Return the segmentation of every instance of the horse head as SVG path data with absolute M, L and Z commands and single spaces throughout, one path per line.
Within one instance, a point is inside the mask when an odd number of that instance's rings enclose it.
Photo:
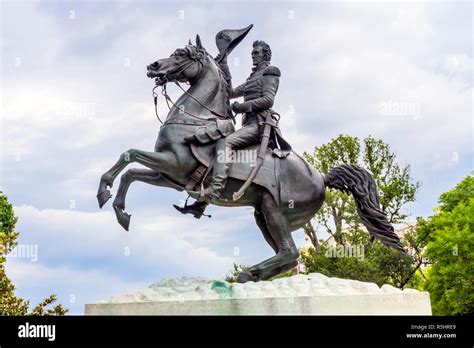
M 196 35 L 196 45 L 193 45 L 190 39 L 188 44 L 183 48 L 179 48 L 174 51 L 169 58 L 160 59 L 147 66 L 147 76 L 150 78 L 154 78 L 157 86 L 161 86 L 169 82 L 177 81 L 180 82 L 189 82 L 191 85 L 198 78 L 205 63 L 205 59 L 208 54 L 201 42 L 199 35 Z

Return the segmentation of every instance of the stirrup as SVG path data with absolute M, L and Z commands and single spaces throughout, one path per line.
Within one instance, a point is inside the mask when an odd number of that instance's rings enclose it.
M 174 208 L 183 214 L 192 214 L 195 218 L 199 219 L 203 216 L 206 216 L 210 218 L 213 216 L 205 214 L 204 213 L 206 206 L 206 205 L 202 204 L 201 207 L 196 207 L 198 201 L 197 201 L 190 205 L 187 204 L 189 197 L 189 195 L 185 203 L 184 207 L 180 207 L 176 205 L 173 205 Z

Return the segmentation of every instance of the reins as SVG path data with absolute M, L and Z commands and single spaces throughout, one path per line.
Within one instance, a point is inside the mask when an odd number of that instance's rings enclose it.
M 167 73 L 164 77 L 164 84 L 161 86 L 162 88 L 161 94 L 164 96 L 169 110 L 171 109 L 170 103 L 176 108 L 181 110 L 179 111 L 202 121 L 215 121 L 219 118 L 229 118 L 209 108 L 187 91 L 180 85 L 178 81 L 173 81 L 183 92 L 185 94 L 196 102 L 202 107 L 217 117 L 217 118 L 203 118 L 188 112 L 183 108 L 179 107 L 174 103 L 170 97 L 167 92 L 166 85 L 169 81 L 167 76 L 172 73 L 180 72 L 184 71 L 189 68 L 195 61 L 191 61 L 178 67 Z M 156 85 L 152 90 L 153 99 L 154 99 L 155 114 L 159 122 L 163 125 L 167 121 L 163 122 L 159 116 L 157 107 L 158 101 L 158 95 L 154 90 L 160 86 Z M 201 65 L 203 65 L 201 61 L 197 60 Z

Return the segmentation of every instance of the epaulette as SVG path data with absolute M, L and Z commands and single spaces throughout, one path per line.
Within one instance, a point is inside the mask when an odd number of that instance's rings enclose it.
M 279 68 L 278 68 L 274 66 L 269 66 L 264 70 L 263 75 L 272 75 L 280 77 L 281 76 L 281 72 L 280 72 Z

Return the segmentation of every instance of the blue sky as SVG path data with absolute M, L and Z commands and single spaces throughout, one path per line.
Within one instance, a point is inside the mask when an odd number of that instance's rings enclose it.
M 282 76 L 275 107 L 282 115 L 282 130 L 298 152 L 309 151 L 342 133 L 364 138 L 370 134 L 383 139 L 390 144 L 400 163 L 412 165 L 412 177 L 422 183 L 416 202 L 403 208 L 412 218 L 430 215 L 439 195 L 455 185 L 472 170 L 472 68 L 472 2 L 246 2 L 228 1 L 212 2 L 110 1 L 58 2 L 2 2 L 1 63 L 2 99 L 0 157 L 0 186 L 14 205 L 18 219 L 19 243 L 38 245 L 38 260 L 10 258 L 7 271 L 17 285 L 19 294 L 36 302 L 54 292 L 74 314 L 81 314 L 85 303 L 145 287 L 163 277 L 196 276 L 222 278 L 235 262 L 253 264 L 272 255 L 254 223 L 251 209 L 209 208 L 213 218 L 197 220 L 179 215 L 171 206 L 186 198 L 185 194 L 135 183 L 128 192 L 127 210 L 133 215 L 130 232 L 124 232 L 117 223 L 110 206 L 99 212 L 95 196 L 100 175 L 114 163 L 120 153 L 130 148 L 153 149 L 159 126 L 154 115 L 151 95 L 152 81 L 146 77 L 146 65 L 169 54 L 199 33 L 206 48 L 215 55 L 214 35 L 221 29 L 244 27 L 253 22 L 254 28 L 229 58 L 234 84 L 244 81 L 251 69 L 250 50 L 255 39 L 265 39 L 273 49 L 273 64 L 281 68 Z M 396 111 L 393 106 L 415 106 L 408 112 Z M 170 86 L 172 97 L 179 97 L 179 90 Z M 303 243 L 302 232 L 295 232 L 299 245 Z M 166 114 L 165 105 L 160 105 L 160 114 Z

